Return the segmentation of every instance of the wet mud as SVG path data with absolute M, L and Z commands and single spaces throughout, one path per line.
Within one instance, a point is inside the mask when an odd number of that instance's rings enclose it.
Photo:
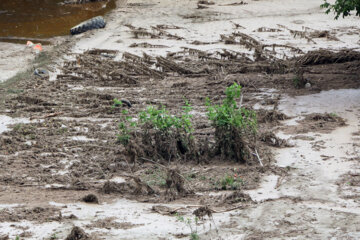
M 300 49 L 286 45 L 272 46 L 245 33 L 232 33 L 217 37 L 221 43 L 235 48 L 240 46 L 248 52 L 244 55 L 238 50 L 219 49 L 211 51 L 186 47 L 161 54 L 132 54 L 130 49 L 143 48 L 165 49 L 168 41 L 183 41 L 180 26 L 155 24 L 143 28 L 126 25 L 130 38 L 145 44 L 157 38 L 159 43 L 134 45 L 126 51 L 93 48 L 83 52 L 72 52 L 75 42 L 68 42 L 58 48 L 57 53 L 45 52 L 56 58 L 65 54 L 69 55 L 56 64 L 57 72 L 50 78 L 31 76 L 11 86 L 12 91 L 5 89 L 4 99 L 1 103 L 0 128 L 0 201 L 1 225 L 10 236 L 31 234 L 35 240 L 42 226 L 47 229 L 41 236 L 50 237 L 57 229 L 62 239 L 115 239 L 120 235 L 130 239 L 143 239 L 146 231 L 148 239 L 169 238 L 188 239 L 192 231 L 181 220 L 181 216 L 199 219 L 199 232 L 204 239 L 253 239 L 310 236 L 321 239 L 331 236 L 341 239 L 356 233 L 359 216 L 356 210 L 359 180 L 357 171 L 348 171 L 353 164 L 358 162 L 358 112 L 357 105 L 360 83 L 359 52 L 352 50 L 341 52 L 323 50 L 305 53 Z M 178 114 L 186 98 L 193 107 L 191 112 L 194 131 L 193 143 L 201 150 L 196 157 L 188 158 L 176 153 L 166 161 L 156 149 L 151 154 L 145 155 L 146 148 L 138 142 L 130 152 L 118 142 L 118 124 L 125 109 L 133 118 L 148 106 L 165 106 L 171 114 Z M 256 147 L 251 160 L 240 163 L 214 153 L 216 131 L 208 119 L 205 101 L 206 97 L 219 104 L 225 97 L 225 88 L 236 82 L 242 86 L 242 106 L 257 111 L 258 134 L 252 143 Z M 314 38 L 333 38 L 331 33 L 316 34 L 298 30 L 294 34 L 310 41 Z M 308 87 L 296 84 L 293 78 L 300 77 L 312 86 Z M 285 58 L 279 57 L 278 49 L 287 49 L 291 53 Z M 276 30 L 263 27 L 256 32 L 282 32 L 283 28 Z M 212 41 L 195 42 L 201 46 L 213 46 Z M 113 107 L 115 99 L 125 99 L 124 104 Z M 331 93 L 337 96 L 337 102 L 330 106 Z M 165 149 L 166 140 L 156 148 Z M 149 7 L 132 5 L 132 9 Z M 34 231 L 23 226 L 36 226 Z M 343 107 L 346 101 L 352 107 Z

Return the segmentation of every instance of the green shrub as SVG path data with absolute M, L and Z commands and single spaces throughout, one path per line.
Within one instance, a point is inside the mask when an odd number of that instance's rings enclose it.
M 241 129 L 243 131 L 250 131 L 256 134 L 257 127 L 256 114 L 255 112 L 244 107 L 238 107 L 235 99 L 239 99 L 241 95 L 241 86 L 235 83 L 233 85 L 227 88 L 225 92 L 226 97 L 221 105 L 212 105 L 208 97 L 206 100 L 206 104 L 208 112 L 208 116 L 211 121 L 215 127 L 222 127 L 226 128 L 230 130 L 234 127 Z
M 163 106 L 159 108 L 153 106 L 149 106 L 137 115 L 136 119 L 130 116 L 128 110 L 123 110 L 122 113 L 119 125 L 118 141 L 125 146 L 126 146 L 130 143 L 132 138 L 136 139 L 136 143 L 131 144 L 142 144 L 142 148 L 145 154 L 149 156 L 161 156 L 165 159 L 170 160 L 180 155 L 188 154 L 194 146 L 193 137 L 192 135 L 193 129 L 191 121 L 192 116 L 190 113 L 192 107 L 186 100 L 185 104 L 182 108 L 183 112 L 178 116 L 170 114 L 168 110 Z M 114 102 L 114 107 L 120 106 L 122 102 Z
M 235 83 L 225 90 L 226 97 L 221 105 L 213 105 L 207 97 L 206 104 L 208 112 L 208 117 L 215 129 L 215 138 L 217 146 L 217 152 L 225 156 L 236 160 L 237 161 L 245 162 L 250 153 L 248 150 L 250 142 L 256 140 L 257 125 L 256 114 L 253 110 L 248 109 L 242 106 L 238 106 L 236 100 L 239 100 L 241 96 L 241 86 Z
M 335 19 L 338 19 L 341 14 L 343 18 L 350 15 L 351 11 L 355 10 L 355 12 L 356 16 L 360 16 L 360 0 L 336 0 L 334 4 L 329 3 L 327 0 L 324 0 L 324 2 L 321 6 L 322 8 L 326 8 L 326 14 L 330 13 L 332 10 L 335 14 Z
M 123 111 L 122 109 L 121 121 L 119 122 L 118 127 L 120 132 L 118 135 L 118 141 L 125 146 L 129 143 L 131 136 L 132 133 L 134 132 L 137 125 L 137 121 L 133 121 L 133 119 L 129 114 L 128 110 L 124 109 Z
M 186 100 L 185 106 L 183 106 L 183 114 L 179 117 L 169 114 L 165 107 L 157 108 L 153 106 L 149 106 L 145 111 L 140 112 L 139 116 L 140 118 L 140 122 L 142 125 L 150 123 L 155 129 L 162 131 L 167 132 L 175 130 L 179 130 L 188 133 L 192 133 L 193 130 L 191 121 L 192 115 L 189 114 L 192 108 L 190 104 Z

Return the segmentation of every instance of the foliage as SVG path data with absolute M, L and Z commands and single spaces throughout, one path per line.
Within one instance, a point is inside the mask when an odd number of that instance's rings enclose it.
M 226 97 L 221 105 L 213 105 L 207 97 L 206 104 L 208 112 L 208 117 L 215 129 L 215 136 L 217 153 L 221 153 L 225 157 L 238 161 L 245 162 L 252 157 L 248 148 L 256 141 L 257 123 L 256 113 L 252 110 L 246 108 L 242 106 L 237 106 L 237 100 L 241 99 L 241 86 L 235 83 L 225 90 Z
M 145 146 L 144 151 L 147 156 L 158 154 L 165 159 L 171 159 L 177 156 L 179 152 L 182 154 L 188 153 L 191 148 L 193 139 L 192 135 L 193 129 L 191 121 L 192 116 L 190 112 L 192 108 L 187 100 L 182 108 L 182 113 L 178 116 L 170 114 L 168 110 L 164 107 L 159 107 L 149 106 L 143 111 L 142 111 L 134 118 L 129 114 L 128 110 L 123 110 L 120 118 L 119 127 L 118 141 L 125 146 L 128 145 L 132 137 L 139 137 L 143 139 L 141 140 L 138 138 L 135 142 L 141 143 Z M 114 99 L 114 104 L 111 108 L 115 108 L 121 105 L 121 101 Z
M 225 190 L 229 188 L 228 187 L 233 190 L 235 190 L 239 188 L 240 186 L 244 184 L 243 180 L 235 174 L 234 176 L 228 175 L 226 176 L 220 181 L 221 189 Z
M 117 107 L 122 105 L 122 101 L 115 98 L 114 100 L 113 98 L 113 106 L 112 104 L 111 108 L 114 109 Z
M 168 110 L 163 106 L 161 108 L 157 108 L 153 106 L 149 106 L 145 111 L 140 112 L 139 116 L 140 118 L 140 123 L 142 124 L 151 123 L 154 128 L 158 130 L 167 132 L 173 129 L 178 129 L 182 130 L 186 133 L 191 133 L 193 130 L 191 121 L 192 115 L 189 114 L 192 108 L 190 104 L 186 101 L 183 107 L 183 114 L 179 117 L 169 114 Z
M 192 219 L 188 218 L 185 219 L 185 218 L 177 213 L 176 214 L 177 220 L 184 223 L 185 224 L 189 227 L 191 232 L 190 237 L 191 240 L 200 240 L 200 238 L 198 234 L 197 229 L 198 221 L 199 221 L 198 217 L 194 217 L 194 220 L 195 228 L 193 227 L 193 223 Z
M 118 141 L 125 146 L 128 144 L 131 137 L 131 133 L 134 131 L 136 126 L 137 126 L 137 122 L 135 121 L 133 121 L 133 119 L 129 114 L 128 110 L 125 110 L 125 108 L 122 112 L 121 120 L 118 125 L 120 133 L 118 135 Z
M 324 2 L 321 6 L 322 8 L 326 8 L 326 12 L 327 14 L 331 12 L 332 10 L 335 14 L 335 19 L 338 19 L 341 14 L 343 18 L 352 14 L 350 12 L 354 10 L 356 11 L 356 16 L 360 16 L 360 0 L 335 0 L 337 1 L 333 4 L 329 3 L 328 0 L 324 0 Z
M 214 127 L 224 127 L 229 130 L 233 127 L 245 130 L 249 130 L 256 133 L 257 128 L 257 124 L 256 115 L 254 111 L 246 109 L 245 107 L 237 107 L 236 99 L 239 99 L 241 95 L 241 86 L 236 83 L 233 84 L 225 90 L 226 97 L 221 105 L 212 105 L 208 97 L 206 100 L 206 104 L 208 112 L 208 117 L 213 123 Z

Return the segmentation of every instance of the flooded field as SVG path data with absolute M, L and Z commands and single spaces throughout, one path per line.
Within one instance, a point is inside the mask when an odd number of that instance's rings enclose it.
M 2 20 L 19 28 L 16 39 L 22 44 L 0 42 L 0 239 L 43 240 L 59 239 L 74 240 L 177 239 L 190 240 L 311 239 L 360 239 L 360 34 L 359 17 L 351 16 L 335 21 L 333 15 L 326 15 L 320 7 L 323 0 L 220 0 L 216 1 L 132 0 L 116 0 L 112 2 L 59 6 L 57 1 L 52 1 L 53 15 L 46 15 L 47 10 L 37 9 L 39 16 L 29 10 L 31 27 L 38 25 L 45 28 L 31 32 L 13 14 L 26 14 L 22 10 L 10 12 L 12 2 L 6 1 L 8 11 L 0 13 Z M 91 30 L 73 37 L 69 36 L 68 29 L 84 20 L 113 8 L 116 2 L 116 7 L 104 16 L 107 22 L 106 28 Z M 39 53 L 26 45 L 26 40 L 40 43 L 39 39 L 51 42 Z M 220 126 L 210 116 L 233 115 Z M 34 75 L 35 69 L 49 70 L 49 75 Z M 56 35 L 67 34 L 59 37 L 45 38 L 56 27 Z M 241 92 L 233 92 L 235 83 L 242 85 Z M 57 19 L 61 30 L 53 22 L 47 31 L 45 25 Z M 2 37 L 14 36 L 7 27 Z M 240 126 L 226 123 L 240 121 Z M 23 4 L 39 2 L 22 0 Z M 172 122 L 177 123 L 177 127 L 167 126 Z M 217 106 L 225 111 L 216 113 Z
M 69 34 L 70 28 L 85 20 L 86 20 L 95 16 L 102 15 L 110 10 L 115 8 L 116 5 L 115 0 L 98 2 L 83 4 L 63 4 L 64 0 L 0 0 L 0 41 L 4 41 L 17 42 L 15 37 L 38 38 L 46 38 L 54 36 L 65 35 Z

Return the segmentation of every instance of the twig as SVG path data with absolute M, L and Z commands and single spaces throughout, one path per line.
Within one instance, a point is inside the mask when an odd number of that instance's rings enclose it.
M 263 164 L 261 159 L 258 153 L 256 147 L 255 149 L 255 153 L 251 153 L 257 157 L 259 162 L 262 167 L 263 167 Z
M 275 187 L 275 189 L 278 189 L 280 186 L 285 176 L 284 175 L 280 177 L 279 177 L 277 181 L 277 183 Z
M 42 116 L 35 116 L 30 118 L 30 120 L 37 119 L 44 119 L 57 116 L 63 114 L 63 112 L 54 112 L 56 113 L 52 113 Z
M 240 109 L 242 107 L 243 95 L 245 94 L 241 94 L 239 106 Z
M 145 158 L 143 157 L 139 157 L 143 160 L 148 161 L 156 164 L 168 170 L 169 170 L 169 168 L 157 162 L 150 159 Z

